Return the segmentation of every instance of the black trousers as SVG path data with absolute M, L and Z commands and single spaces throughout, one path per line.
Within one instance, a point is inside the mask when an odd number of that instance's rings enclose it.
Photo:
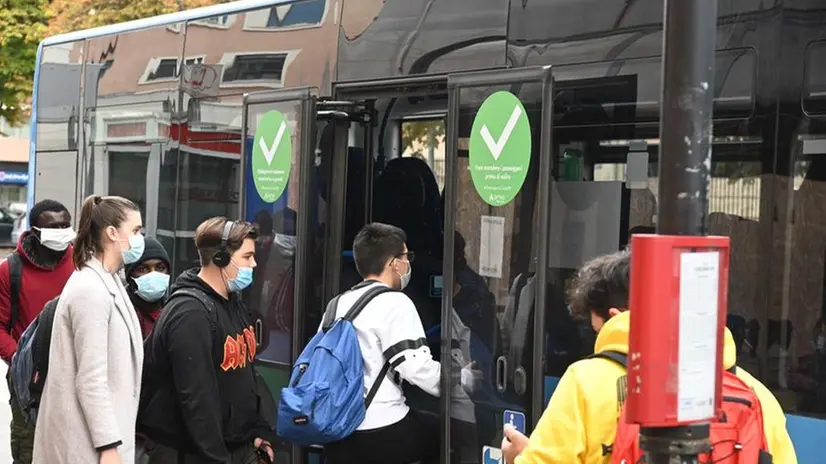
M 358 431 L 346 439 L 325 446 L 325 462 L 329 464 L 409 464 L 420 461 L 424 464 L 438 463 L 440 440 L 440 426 L 438 417 L 420 414 L 411 410 L 404 419 L 387 427 L 366 431 Z
M 162 445 L 154 444 L 141 440 L 141 444 L 144 448 L 145 457 L 142 457 L 143 461 L 136 460 L 137 464 L 147 463 L 150 464 L 196 464 L 204 461 L 200 457 L 188 454 Z M 259 462 L 256 450 L 251 443 L 248 445 L 231 450 L 231 464 L 258 464 Z

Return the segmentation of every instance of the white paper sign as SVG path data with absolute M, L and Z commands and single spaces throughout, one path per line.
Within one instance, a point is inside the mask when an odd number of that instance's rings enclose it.
M 678 377 L 678 404 L 677 417 L 678 421 L 693 421 L 714 417 L 718 309 L 719 275 L 719 252 L 681 253 L 680 264 L 679 328 Z
M 643 151 L 641 152 L 628 152 L 626 160 L 626 188 L 631 189 L 648 189 L 648 179 L 649 155 L 647 151 Z
M 481 229 L 479 267 L 479 274 L 485 277 L 502 278 L 503 273 L 504 237 L 505 217 L 487 216 L 482 215 L 481 218 Z

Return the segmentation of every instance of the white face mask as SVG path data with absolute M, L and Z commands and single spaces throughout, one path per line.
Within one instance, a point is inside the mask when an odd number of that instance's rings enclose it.
M 55 251 L 62 251 L 66 250 L 71 242 L 75 239 L 76 235 L 75 231 L 71 228 L 39 228 L 33 227 L 33 229 L 40 231 L 40 242 L 45 247 Z
M 399 273 L 400 277 L 400 290 L 404 290 L 409 284 L 412 276 L 412 267 L 410 261 L 403 261 L 407 266 L 407 271 L 403 274 Z
M 290 257 L 295 255 L 296 243 L 296 237 L 288 235 L 280 234 L 276 233 L 274 237 L 273 242 L 285 255 Z

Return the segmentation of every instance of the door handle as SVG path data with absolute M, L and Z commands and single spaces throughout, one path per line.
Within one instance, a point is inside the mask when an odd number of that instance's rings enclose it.
M 256 348 L 260 348 L 263 343 L 263 334 L 264 326 L 262 320 L 259 318 L 255 320 L 255 332 Z
M 507 388 L 507 360 L 505 356 L 500 356 L 496 361 L 496 370 L 495 375 L 497 392 L 504 393 Z

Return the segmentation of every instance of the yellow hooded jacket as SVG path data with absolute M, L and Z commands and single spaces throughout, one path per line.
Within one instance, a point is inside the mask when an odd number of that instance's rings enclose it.
M 625 373 L 623 367 L 610 360 L 596 358 L 581 360 L 570 366 L 562 377 L 536 428 L 531 435 L 529 445 L 515 460 L 515 464 L 603 464 L 610 463 L 610 455 L 603 457 L 603 446 L 609 446 L 613 443 L 620 411 L 617 399 L 617 382 Z M 796 464 L 797 460 L 791 440 L 786 429 L 786 420 L 780 404 L 767 388 L 739 366 L 735 373 L 754 390 L 761 402 L 766 437 L 774 462 L 780 464 Z M 615 351 L 627 354 L 628 349 L 630 318 L 628 311 L 609 319 L 599 333 L 595 345 L 595 352 Z M 728 369 L 736 364 L 736 349 L 730 332 L 726 329 L 725 334 L 724 367 Z

